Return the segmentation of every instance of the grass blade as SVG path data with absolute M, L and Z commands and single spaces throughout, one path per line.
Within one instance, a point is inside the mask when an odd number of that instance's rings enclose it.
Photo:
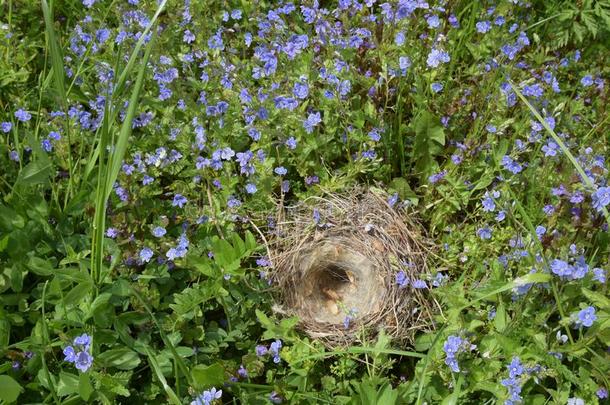
M 554 131 L 535 108 L 531 104 L 516 86 L 509 80 L 508 82 L 519 98 L 528 108 L 553 139 L 557 143 L 564 154 L 572 164 L 586 186 L 592 191 L 596 190 L 596 187 L 584 170 L 572 154 L 563 141 Z M 605 207 L 602 207 L 602 211 L 607 223 L 610 225 L 610 215 L 608 211 Z
M 182 404 L 182 403 L 176 394 L 173 390 L 168 384 L 151 350 L 147 346 L 145 349 L 148 356 L 149 362 L 151 368 L 154 372 L 164 389 L 171 403 L 178 405 Z
M 45 23 L 45 27 L 47 38 L 48 46 L 50 50 L 50 54 L 52 67 L 52 72 L 53 78 L 58 95 L 59 101 L 65 109 L 66 105 L 66 95 L 64 79 L 64 70 L 62 53 L 55 33 L 52 12 L 48 5 L 47 0 L 42 0 L 41 4 Z

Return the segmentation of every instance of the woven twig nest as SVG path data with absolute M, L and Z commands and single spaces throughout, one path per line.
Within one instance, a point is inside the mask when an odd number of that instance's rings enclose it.
M 404 207 L 391 207 L 384 192 L 356 190 L 349 193 L 309 199 L 295 206 L 281 209 L 274 236 L 269 244 L 270 259 L 273 267 L 271 276 L 277 287 L 277 311 L 289 316 L 298 316 L 300 328 L 310 336 L 321 340 L 329 346 L 337 346 L 372 337 L 382 329 L 391 337 L 410 342 L 417 331 L 431 330 L 432 300 L 426 290 L 413 288 L 410 283 L 396 283 L 397 276 L 402 270 L 406 280 L 420 280 L 428 275 L 426 257 L 431 248 L 419 224 L 411 218 Z

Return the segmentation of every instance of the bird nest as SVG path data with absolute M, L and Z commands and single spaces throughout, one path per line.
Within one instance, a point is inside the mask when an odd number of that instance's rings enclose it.
M 433 301 L 425 289 L 412 287 L 411 281 L 428 279 L 426 259 L 431 247 L 420 226 L 407 211 L 405 207 L 392 207 L 383 192 L 356 190 L 343 195 L 330 195 L 320 198 L 310 198 L 295 206 L 287 208 L 281 207 L 273 238 L 269 242 L 269 254 L 273 269 L 270 275 L 277 288 L 277 311 L 286 315 L 299 317 L 299 328 L 313 338 L 319 339 L 329 346 L 343 345 L 374 337 L 382 328 L 388 336 L 410 343 L 416 332 L 432 329 Z

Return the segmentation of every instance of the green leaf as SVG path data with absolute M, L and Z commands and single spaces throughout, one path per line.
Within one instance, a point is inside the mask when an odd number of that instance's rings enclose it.
M 20 172 L 16 181 L 15 186 L 22 185 L 29 185 L 42 184 L 47 182 L 51 174 L 51 170 L 52 166 L 49 162 L 45 162 L 39 159 L 31 162 L 26 165 Z
M 506 326 L 507 322 L 506 321 L 507 316 L 505 306 L 503 302 L 502 303 L 501 301 L 496 310 L 496 315 L 494 319 L 494 325 L 495 329 L 499 332 L 502 332 Z
M 88 401 L 90 397 L 93 392 L 93 387 L 90 381 L 89 374 L 85 373 L 81 373 L 79 377 L 78 391 L 80 396 L 86 401 Z
M 67 396 L 78 392 L 79 386 L 79 377 L 74 374 L 64 372 L 60 372 L 59 377 L 59 381 L 57 387 L 57 394 L 60 396 Z
M 1 400 L 7 403 L 12 403 L 17 400 L 17 399 L 23 390 L 19 383 L 9 376 L 4 375 L 0 375 L 0 400 Z
M 179 318 L 192 319 L 195 314 L 194 312 L 199 306 L 215 296 L 218 291 L 217 285 L 210 285 L 203 283 L 193 286 L 193 288 L 185 288 L 182 292 L 174 294 L 174 303 L 169 305 L 170 307 Z
M 53 274 L 53 267 L 48 261 L 38 257 L 32 256 L 26 265 L 29 270 L 33 273 L 40 276 L 47 276 Z
M 192 369 L 192 373 L 193 379 L 202 390 L 209 387 L 214 386 L 222 385 L 225 380 L 225 374 L 224 369 L 221 364 L 217 363 L 208 366 L 200 364 L 196 366 Z
M 589 301 L 597 307 L 601 309 L 605 309 L 610 308 L 610 299 L 602 294 L 583 288 L 582 291 Z
M 424 181 L 437 169 L 438 165 L 434 158 L 441 153 L 445 142 L 444 128 L 440 123 L 439 118 L 424 110 L 416 119 L 414 124 L 415 130 L 415 140 L 413 150 L 413 158 L 417 164 L 415 166 L 421 180 Z
M 114 349 L 105 351 L 96 357 L 96 361 L 103 367 L 114 367 L 121 370 L 130 370 L 135 368 L 139 365 L 141 361 L 137 353 L 125 347 Z

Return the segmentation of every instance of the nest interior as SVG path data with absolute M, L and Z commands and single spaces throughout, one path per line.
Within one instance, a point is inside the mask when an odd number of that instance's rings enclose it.
M 293 207 L 282 208 L 269 247 L 269 254 L 273 267 L 271 275 L 277 286 L 277 311 L 290 316 L 298 315 L 300 328 L 312 337 L 321 339 L 330 346 L 350 343 L 363 337 L 362 331 L 371 336 L 383 328 L 391 337 L 410 341 L 416 331 L 431 330 L 434 302 L 425 290 L 398 286 L 396 276 L 401 270 L 409 280 L 425 278 L 428 274 L 426 258 L 432 247 L 420 226 L 403 207 L 391 207 L 387 201 L 387 195 L 379 191 L 354 190 L 344 194 L 309 199 Z
M 339 324 L 343 322 L 347 313 L 364 315 L 376 311 L 384 289 L 384 280 L 376 270 L 375 263 L 362 254 L 339 241 L 324 240 L 316 244 L 311 249 L 300 256 L 303 260 L 296 264 L 299 273 L 302 277 L 302 283 L 295 285 L 292 305 L 294 309 L 310 318 L 316 322 Z

